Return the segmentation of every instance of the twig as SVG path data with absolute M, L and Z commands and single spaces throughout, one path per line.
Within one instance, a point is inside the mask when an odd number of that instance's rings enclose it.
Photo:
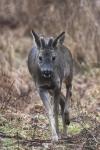
M 18 131 L 17 133 L 17 138 L 18 150 L 19 150 L 19 140 Z

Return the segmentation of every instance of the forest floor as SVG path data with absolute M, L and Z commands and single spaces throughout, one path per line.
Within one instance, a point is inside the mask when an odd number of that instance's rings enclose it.
M 24 67 L 13 71 L 9 73 L 1 71 L 0 74 L 0 150 L 43 150 L 83 150 L 100 150 L 100 68 L 89 68 L 82 72 L 75 75 L 73 81 L 73 88 L 72 92 L 73 94 L 70 107 L 70 112 L 71 122 L 68 128 L 68 136 L 60 140 L 55 144 L 51 144 L 51 133 L 47 116 L 41 101 L 30 76 L 27 70 L 23 69 Z M 59 116 L 59 120 L 60 130 L 62 134 L 62 124 L 60 114 Z M 65 93 L 65 88 L 63 88 L 63 92 Z

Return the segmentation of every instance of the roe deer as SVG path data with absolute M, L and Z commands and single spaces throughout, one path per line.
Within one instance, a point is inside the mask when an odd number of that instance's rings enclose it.
M 28 61 L 28 65 L 29 71 L 32 76 L 35 83 L 37 89 L 47 112 L 52 132 L 52 141 L 56 142 L 57 140 L 58 142 L 59 128 L 58 119 L 59 107 L 59 103 L 61 107 L 61 113 L 63 125 L 64 133 L 66 132 L 66 126 L 70 124 L 69 113 L 68 109 L 69 107 L 69 102 L 71 95 L 72 82 L 73 74 L 73 61 L 71 53 L 67 48 L 63 45 L 65 37 L 65 32 L 63 32 L 58 36 L 56 38 L 52 37 L 45 38 L 45 37 L 39 35 L 33 31 L 32 30 L 32 35 L 34 39 L 35 43 L 35 44 L 29 54 Z M 66 88 L 66 96 L 63 95 L 61 91 L 62 84 L 64 81 Z

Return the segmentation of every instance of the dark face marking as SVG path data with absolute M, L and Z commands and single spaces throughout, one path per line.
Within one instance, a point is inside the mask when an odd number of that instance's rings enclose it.
M 49 77 L 50 78 L 53 74 L 53 70 L 54 66 L 53 68 L 56 58 L 56 54 L 54 50 L 49 50 L 51 49 L 47 50 L 49 49 L 45 49 L 43 50 L 39 50 L 38 57 L 38 64 L 40 69 L 43 76 L 48 78 Z

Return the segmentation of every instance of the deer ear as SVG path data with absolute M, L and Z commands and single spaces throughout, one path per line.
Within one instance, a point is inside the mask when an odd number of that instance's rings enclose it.
M 53 45 L 54 47 L 58 45 L 58 44 L 62 45 L 64 41 L 65 37 L 65 32 L 62 32 L 61 34 L 57 36 L 58 37 L 54 40 Z
M 37 33 L 35 33 L 32 29 L 31 33 L 34 39 L 35 39 L 35 44 L 36 42 L 37 47 L 41 47 L 41 42 L 39 37 Z

